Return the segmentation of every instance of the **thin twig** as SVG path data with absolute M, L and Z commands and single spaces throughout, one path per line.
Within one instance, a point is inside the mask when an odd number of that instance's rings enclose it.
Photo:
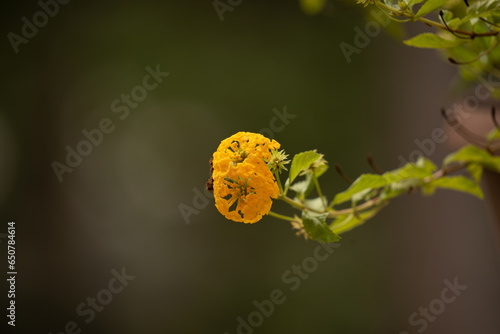
M 295 221 L 295 219 L 291 217 L 276 213 L 272 211 L 269 211 L 269 215 L 283 220 L 290 221 Z
M 443 117 L 453 130 L 465 140 L 469 142 L 473 143 L 479 146 L 486 147 L 486 143 L 483 139 L 482 137 L 478 136 L 471 132 L 467 129 L 459 122 L 454 118 L 450 118 L 450 115 L 447 114 L 444 108 L 441 111 Z
M 341 167 L 337 162 L 334 166 L 334 167 L 337 172 L 344 180 L 350 184 L 352 184 L 354 181 L 346 175 Z
M 466 61 L 458 61 L 450 57 L 448 59 L 452 64 L 459 65 L 465 65 L 473 63 L 477 61 L 482 57 L 488 54 L 494 50 L 499 43 L 498 38 L 497 41 L 493 43 L 492 44 L 489 49 L 480 54 L 476 57 L 470 60 Z
M 444 18 L 444 14 L 442 10 L 440 10 L 439 15 L 443 23 L 449 32 L 455 36 L 456 37 L 460 39 L 474 39 L 474 36 L 470 36 L 470 35 L 467 37 L 460 36 L 449 27 Z
M 369 164 L 374 171 L 379 174 L 383 174 L 385 172 L 377 166 L 375 162 L 371 153 L 367 155 L 367 160 Z
M 323 195 L 322 191 L 317 178 L 313 171 L 312 177 L 315 185 L 316 189 L 317 192 L 319 197 L 320 197 L 323 204 L 323 208 L 326 210 L 328 206 L 328 205 L 324 196 Z
M 496 110 L 495 106 L 492 106 L 491 112 L 491 116 L 494 124 L 497 129 L 500 129 L 500 125 L 497 120 L 496 117 Z
M 496 27 L 500 27 L 500 25 L 497 24 L 489 21 L 481 17 L 480 19 L 479 17 L 480 20 L 491 25 Z

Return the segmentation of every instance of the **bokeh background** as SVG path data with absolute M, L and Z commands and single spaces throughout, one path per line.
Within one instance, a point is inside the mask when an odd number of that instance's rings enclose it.
M 0 129 L 0 181 L 1 233 L 6 233 L 8 220 L 17 223 L 17 327 L 7 327 L 4 315 L 2 325 L 10 333 L 60 333 L 71 320 L 85 333 L 237 333 L 238 317 L 246 318 L 256 309 L 252 302 L 267 299 L 273 289 L 283 289 L 286 299 L 254 333 L 417 333 L 418 327 L 409 325 L 408 317 L 440 296 L 446 279 L 466 285 L 467 290 L 426 328 L 425 333 L 500 333 L 500 271 L 499 250 L 491 207 L 499 202 L 489 197 L 484 202 L 467 195 L 443 191 L 428 199 L 416 194 L 397 199 L 366 225 L 344 235 L 339 248 L 293 291 L 282 280 L 283 273 L 312 255 L 317 243 L 296 237 L 289 224 L 270 217 L 250 226 L 225 220 L 208 200 L 198 199 L 199 209 L 186 220 L 178 207 L 192 206 L 196 192 L 202 192 L 208 176 L 208 160 L 221 140 L 240 130 L 258 132 L 270 126 L 274 108 L 296 116 L 274 136 L 290 154 L 317 148 L 331 164 L 338 162 L 351 177 L 370 171 L 365 159 L 370 151 L 383 169 L 397 168 L 417 147 L 414 141 L 429 138 L 433 128 L 443 127 L 438 108 L 451 105 L 461 96 L 450 88 L 456 80 L 456 68 L 446 63 L 433 51 L 410 49 L 383 31 L 347 63 L 338 45 L 343 41 L 354 46 L 355 26 L 364 29 L 366 12 L 352 2 L 332 1 L 321 15 L 307 16 L 296 1 L 243 1 L 220 19 L 211 1 L 72 1 L 59 7 L 59 12 L 15 53 L 6 35 L 10 32 L 20 34 L 24 16 L 31 20 L 41 7 L 35 0 L 3 3 L 0 24 L 3 35 L 1 50 Z M 74 149 L 85 138 L 81 131 L 96 129 L 103 118 L 111 119 L 115 127 L 71 173 L 65 173 L 60 183 L 52 167 L 54 161 L 65 163 L 67 145 Z M 77 306 L 107 287 L 115 269 L 136 277 L 88 324 L 76 312 Z M 111 110 L 111 103 L 141 84 L 149 66 L 171 74 L 122 120 Z M 323 177 L 324 191 L 331 196 L 348 186 L 332 169 Z M 439 144 L 429 157 L 437 162 L 453 149 L 447 143 Z M 292 208 L 278 204 L 275 210 L 293 215 Z M 8 288 L 2 279 L 2 296 Z M 6 249 L 5 234 L 0 247 Z

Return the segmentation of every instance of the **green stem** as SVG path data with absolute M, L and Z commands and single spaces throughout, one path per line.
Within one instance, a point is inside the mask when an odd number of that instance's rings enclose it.
M 334 218 L 340 215 L 353 214 L 361 214 L 362 212 L 387 203 L 388 201 L 384 200 L 379 196 L 371 199 L 359 205 L 354 208 L 350 208 L 338 210 L 334 210 L 333 208 L 327 207 L 323 210 L 318 210 L 311 208 L 284 195 L 281 195 L 277 198 L 302 211 L 311 211 L 317 213 L 328 213 L 328 218 Z M 463 169 L 467 167 L 468 163 L 458 163 L 440 169 L 435 172 L 429 177 L 423 180 L 424 185 L 432 181 Z M 500 153 L 500 147 L 495 147 L 490 154 L 494 155 Z M 322 194 L 319 190 L 318 194 Z M 419 188 L 420 186 L 415 187 Z
M 356 208 L 351 208 L 339 210 L 334 210 L 329 212 L 329 214 L 328 218 L 334 218 L 340 215 L 351 214 L 358 214 L 362 211 L 370 209 L 375 206 L 376 206 L 381 203 L 382 203 L 382 201 L 381 197 L 376 197 L 372 199 L 367 201 L 362 204 L 355 207 Z
M 269 211 L 269 215 L 283 220 L 290 221 L 294 221 L 295 219 L 291 217 L 279 214 L 272 211 Z
M 323 203 L 324 210 L 327 210 L 328 205 L 327 204 L 325 199 L 323 195 L 317 178 L 314 172 L 314 170 L 312 173 L 313 181 L 315 185 L 317 192 Z
M 341 215 L 353 213 L 354 211 L 352 208 L 339 210 L 334 210 L 328 208 L 324 210 L 317 210 L 309 207 L 286 196 L 279 196 L 278 199 L 283 201 L 298 209 L 303 210 L 311 211 L 317 213 L 324 213 L 329 212 L 329 218 L 333 218 Z M 380 201 L 380 197 L 378 197 L 371 200 L 367 201 L 362 204 L 357 206 L 356 209 L 359 212 L 370 208 L 376 204 Z
M 283 195 L 283 189 L 279 175 L 279 172 L 278 171 L 274 171 L 274 174 L 275 178 L 277 181 L 280 193 L 280 195 Z
M 307 207 L 303 204 L 292 199 L 284 195 L 282 195 L 277 198 L 287 203 L 296 208 L 302 210 L 308 210 L 319 213 L 323 213 L 320 211 L 318 211 Z

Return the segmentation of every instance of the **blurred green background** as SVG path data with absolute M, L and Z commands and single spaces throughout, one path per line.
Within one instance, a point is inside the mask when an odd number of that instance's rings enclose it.
M 353 44 L 356 27 L 365 28 L 365 11 L 348 1 L 332 1 L 321 15 L 309 16 L 302 13 L 298 1 L 243 1 L 220 20 L 211 1 L 72 1 L 59 7 L 59 12 L 15 53 L 7 36 L 9 32 L 20 34 L 25 15 L 30 21 L 41 5 L 34 1 L 3 3 L 0 24 L 4 36 L 1 55 L 0 126 L 0 193 L 2 234 L 11 219 L 17 222 L 17 326 L 8 333 L 60 333 L 69 321 L 75 321 L 83 333 L 237 333 L 238 317 L 246 318 L 256 309 L 252 302 L 268 299 L 272 290 L 281 289 L 287 298 L 254 333 L 417 333 L 408 322 L 408 316 L 441 295 L 444 280 L 456 278 L 469 288 L 426 328 L 426 333 L 499 333 L 500 271 L 499 254 L 488 204 L 466 195 L 442 191 L 430 199 L 415 195 L 399 198 L 368 224 L 344 235 L 339 248 L 293 291 L 282 279 L 283 273 L 312 255 L 318 243 L 297 238 L 289 224 L 267 216 L 253 226 L 228 221 L 217 212 L 212 201 L 185 220 L 178 206 L 192 206 L 196 191 L 202 191 L 209 176 L 208 160 L 221 140 L 238 131 L 259 131 L 270 126 L 274 108 L 296 116 L 273 137 L 292 155 L 313 148 L 324 154 L 330 165 L 338 161 L 352 178 L 370 170 L 364 159 L 370 151 L 383 169 L 395 168 L 417 148 L 413 140 L 428 138 L 434 128 L 443 126 L 437 111 L 456 98 L 448 89 L 455 77 L 455 69 L 442 61 L 433 51 L 411 49 L 382 32 L 347 63 L 338 45 L 342 42 Z M 115 127 L 60 183 L 52 167 L 54 161 L 65 163 L 67 145 L 74 149 L 85 138 L 81 131 L 96 129 L 103 118 L 109 118 Z M 107 288 L 113 271 L 124 269 L 135 278 L 88 324 L 76 311 L 78 305 Z M 122 120 L 111 108 L 112 102 L 143 83 L 146 66 L 171 73 Z M 332 196 L 348 186 L 332 169 L 323 178 L 324 192 Z M 441 143 L 429 158 L 438 161 L 451 149 Z M 275 211 L 293 214 L 293 209 L 277 203 Z

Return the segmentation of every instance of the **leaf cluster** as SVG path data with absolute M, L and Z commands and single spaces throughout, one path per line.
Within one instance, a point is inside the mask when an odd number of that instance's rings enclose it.
M 334 242 L 340 239 L 339 235 L 361 225 L 374 216 L 393 199 L 401 195 L 418 191 L 427 196 L 434 194 L 437 189 L 447 189 L 467 193 L 482 199 L 483 192 L 479 184 L 484 168 L 500 174 L 500 157 L 493 154 L 487 150 L 473 145 L 468 145 L 446 157 L 443 161 L 441 167 L 436 166 L 433 162 L 424 157 L 419 157 L 417 161 L 405 164 L 399 168 L 380 174 L 368 173 L 360 175 L 347 189 L 338 193 L 330 199 L 323 195 L 318 179 L 327 171 L 328 166 L 322 155 L 314 151 L 308 151 L 296 154 L 292 161 L 288 177 L 285 183 L 284 190 L 279 199 L 283 200 L 302 212 L 300 218 L 290 219 L 294 226 L 301 226 L 309 238 L 325 243 Z M 488 140 L 492 143 L 498 143 L 500 136 L 500 131 L 496 128 L 488 136 Z M 465 172 L 461 175 L 449 175 L 460 170 Z M 295 195 L 289 196 L 289 191 Z

